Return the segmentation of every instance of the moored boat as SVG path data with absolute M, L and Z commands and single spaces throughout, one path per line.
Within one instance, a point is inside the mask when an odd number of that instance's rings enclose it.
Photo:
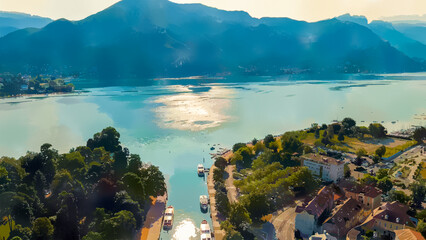
M 203 165 L 202 164 L 198 164 L 197 171 L 198 175 L 200 176 L 204 175 L 204 170 L 205 170 Z
M 172 206 L 168 206 L 165 211 L 163 223 L 163 228 L 166 229 L 171 229 L 173 227 L 174 211 L 174 207 Z
M 203 212 L 207 211 L 208 207 L 208 197 L 205 195 L 201 195 L 200 198 L 200 207 Z
M 200 230 L 201 234 L 201 238 L 199 239 L 204 240 L 211 240 L 211 238 L 212 240 L 210 227 L 207 221 L 205 220 L 204 219 L 201 223 Z

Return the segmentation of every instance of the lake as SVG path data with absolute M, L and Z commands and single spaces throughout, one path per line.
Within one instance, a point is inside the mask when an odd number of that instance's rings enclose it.
M 67 152 L 70 148 L 80 145 L 85 145 L 87 139 L 107 126 L 114 126 L 121 134 L 121 141 L 131 152 L 140 154 L 143 161 L 158 165 L 168 180 L 169 204 L 175 207 L 175 224 L 173 230 L 162 233 L 162 239 L 198 239 L 198 228 L 203 219 L 210 219 L 209 214 L 202 214 L 199 208 L 199 195 L 208 194 L 205 179 L 197 176 L 196 170 L 197 164 L 202 163 L 207 167 L 211 166 L 210 149 L 214 143 L 216 148 L 231 148 L 234 143 L 251 141 L 255 137 L 259 139 L 270 133 L 275 134 L 310 127 L 311 123 L 329 123 L 334 120 L 341 120 L 347 116 L 354 118 L 359 125 L 366 125 L 374 121 L 381 122 L 390 131 L 408 128 L 414 125 L 426 125 L 426 73 L 413 74 L 382 75 L 376 80 L 359 76 L 355 78 L 342 80 L 331 80 L 314 78 L 301 80 L 294 80 L 287 77 L 245 77 L 210 79 L 164 79 L 152 80 L 144 86 L 136 86 L 133 81 L 128 86 L 95 88 L 83 82 L 76 84 L 85 90 L 79 94 L 43 97 L 4 99 L 0 100 L 0 155 L 19 157 L 28 150 L 37 151 L 42 144 L 48 142 L 61 152 Z

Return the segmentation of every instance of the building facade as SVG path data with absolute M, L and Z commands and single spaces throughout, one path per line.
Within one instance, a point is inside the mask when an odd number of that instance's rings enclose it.
M 302 166 L 306 166 L 315 176 L 320 178 L 325 181 L 330 181 L 337 182 L 344 177 L 344 162 L 340 160 L 330 157 L 320 155 L 311 153 L 302 156 L 302 163 L 301 161 Z

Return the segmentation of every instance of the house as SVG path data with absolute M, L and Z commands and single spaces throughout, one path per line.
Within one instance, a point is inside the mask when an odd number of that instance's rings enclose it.
M 337 238 L 333 236 L 332 236 L 325 231 L 324 232 L 323 234 L 316 233 L 316 234 L 311 236 L 310 238 L 309 236 L 309 240 L 337 240 Z
M 301 237 L 307 237 L 317 230 L 317 223 L 322 222 L 321 218 L 326 215 L 330 212 L 334 205 L 334 194 L 333 190 L 329 187 L 323 187 L 312 200 L 302 206 L 296 206 L 295 228 L 300 231 Z
M 356 200 L 362 204 L 364 208 L 371 210 L 372 210 L 380 206 L 381 202 L 381 198 L 382 192 L 377 188 L 373 186 L 369 185 L 362 185 L 352 182 L 346 181 L 342 181 L 344 182 L 339 183 L 339 185 L 343 190 L 347 198 L 351 198 L 355 200 Z
M 351 198 L 349 198 L 338 206 L 335 207 L 330 217 L 324 221 L 322 228 L 324 230 L 340 239 L 340 238 L 344 238 L 351 229 L 359 224 L 364 218 L 362 205 L 357 201 Z
M 374 237 L 379 238 L 385 236 L 395 239 L 396 235 L 395 231 L 398 230 L 405 229 L 409 227 L 415 228 L 415 222 L 407 213 L 409 207 L 405 205 L 395 201 L 393 202 L 386 202 L 377 208 L 373 210 L 366 220 L 359 226 L 355 230 L 353 229 L 347 234 L 347 239 L 357 239 L 361 235 L 367 231 L 373 231 Z M 358 231 L 360 233 L 355 237 L 354 231 Z M 353 238 L 349 238 L 350 235 Z
M 395 239 L 396 240 L 425 240 L 421 233 L 411 229 L 402 229 L 400 230 L 396 230 L 394 231 L 396 236 Z
M 314 175 L 320 178 L 325 181 L 331 181 L 336 182 L 344 178 L 344 162 L 340 160 L 334 158 L 316 154 L 310 153 L 311 154 L 306 154 L 301 157 L 302 160 L 301 163 L 302 166 L 306 166 Z

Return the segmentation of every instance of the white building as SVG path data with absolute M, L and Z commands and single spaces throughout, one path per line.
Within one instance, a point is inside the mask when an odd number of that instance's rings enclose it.
M 330 157 L 320 155 L 311 153 L 302 156 L 302 166 L 306 166 L 315 176 L 319 177 L 325 181 L 331 181 L 336 182 L 344 177 L 344 162 L 340 160 Z

